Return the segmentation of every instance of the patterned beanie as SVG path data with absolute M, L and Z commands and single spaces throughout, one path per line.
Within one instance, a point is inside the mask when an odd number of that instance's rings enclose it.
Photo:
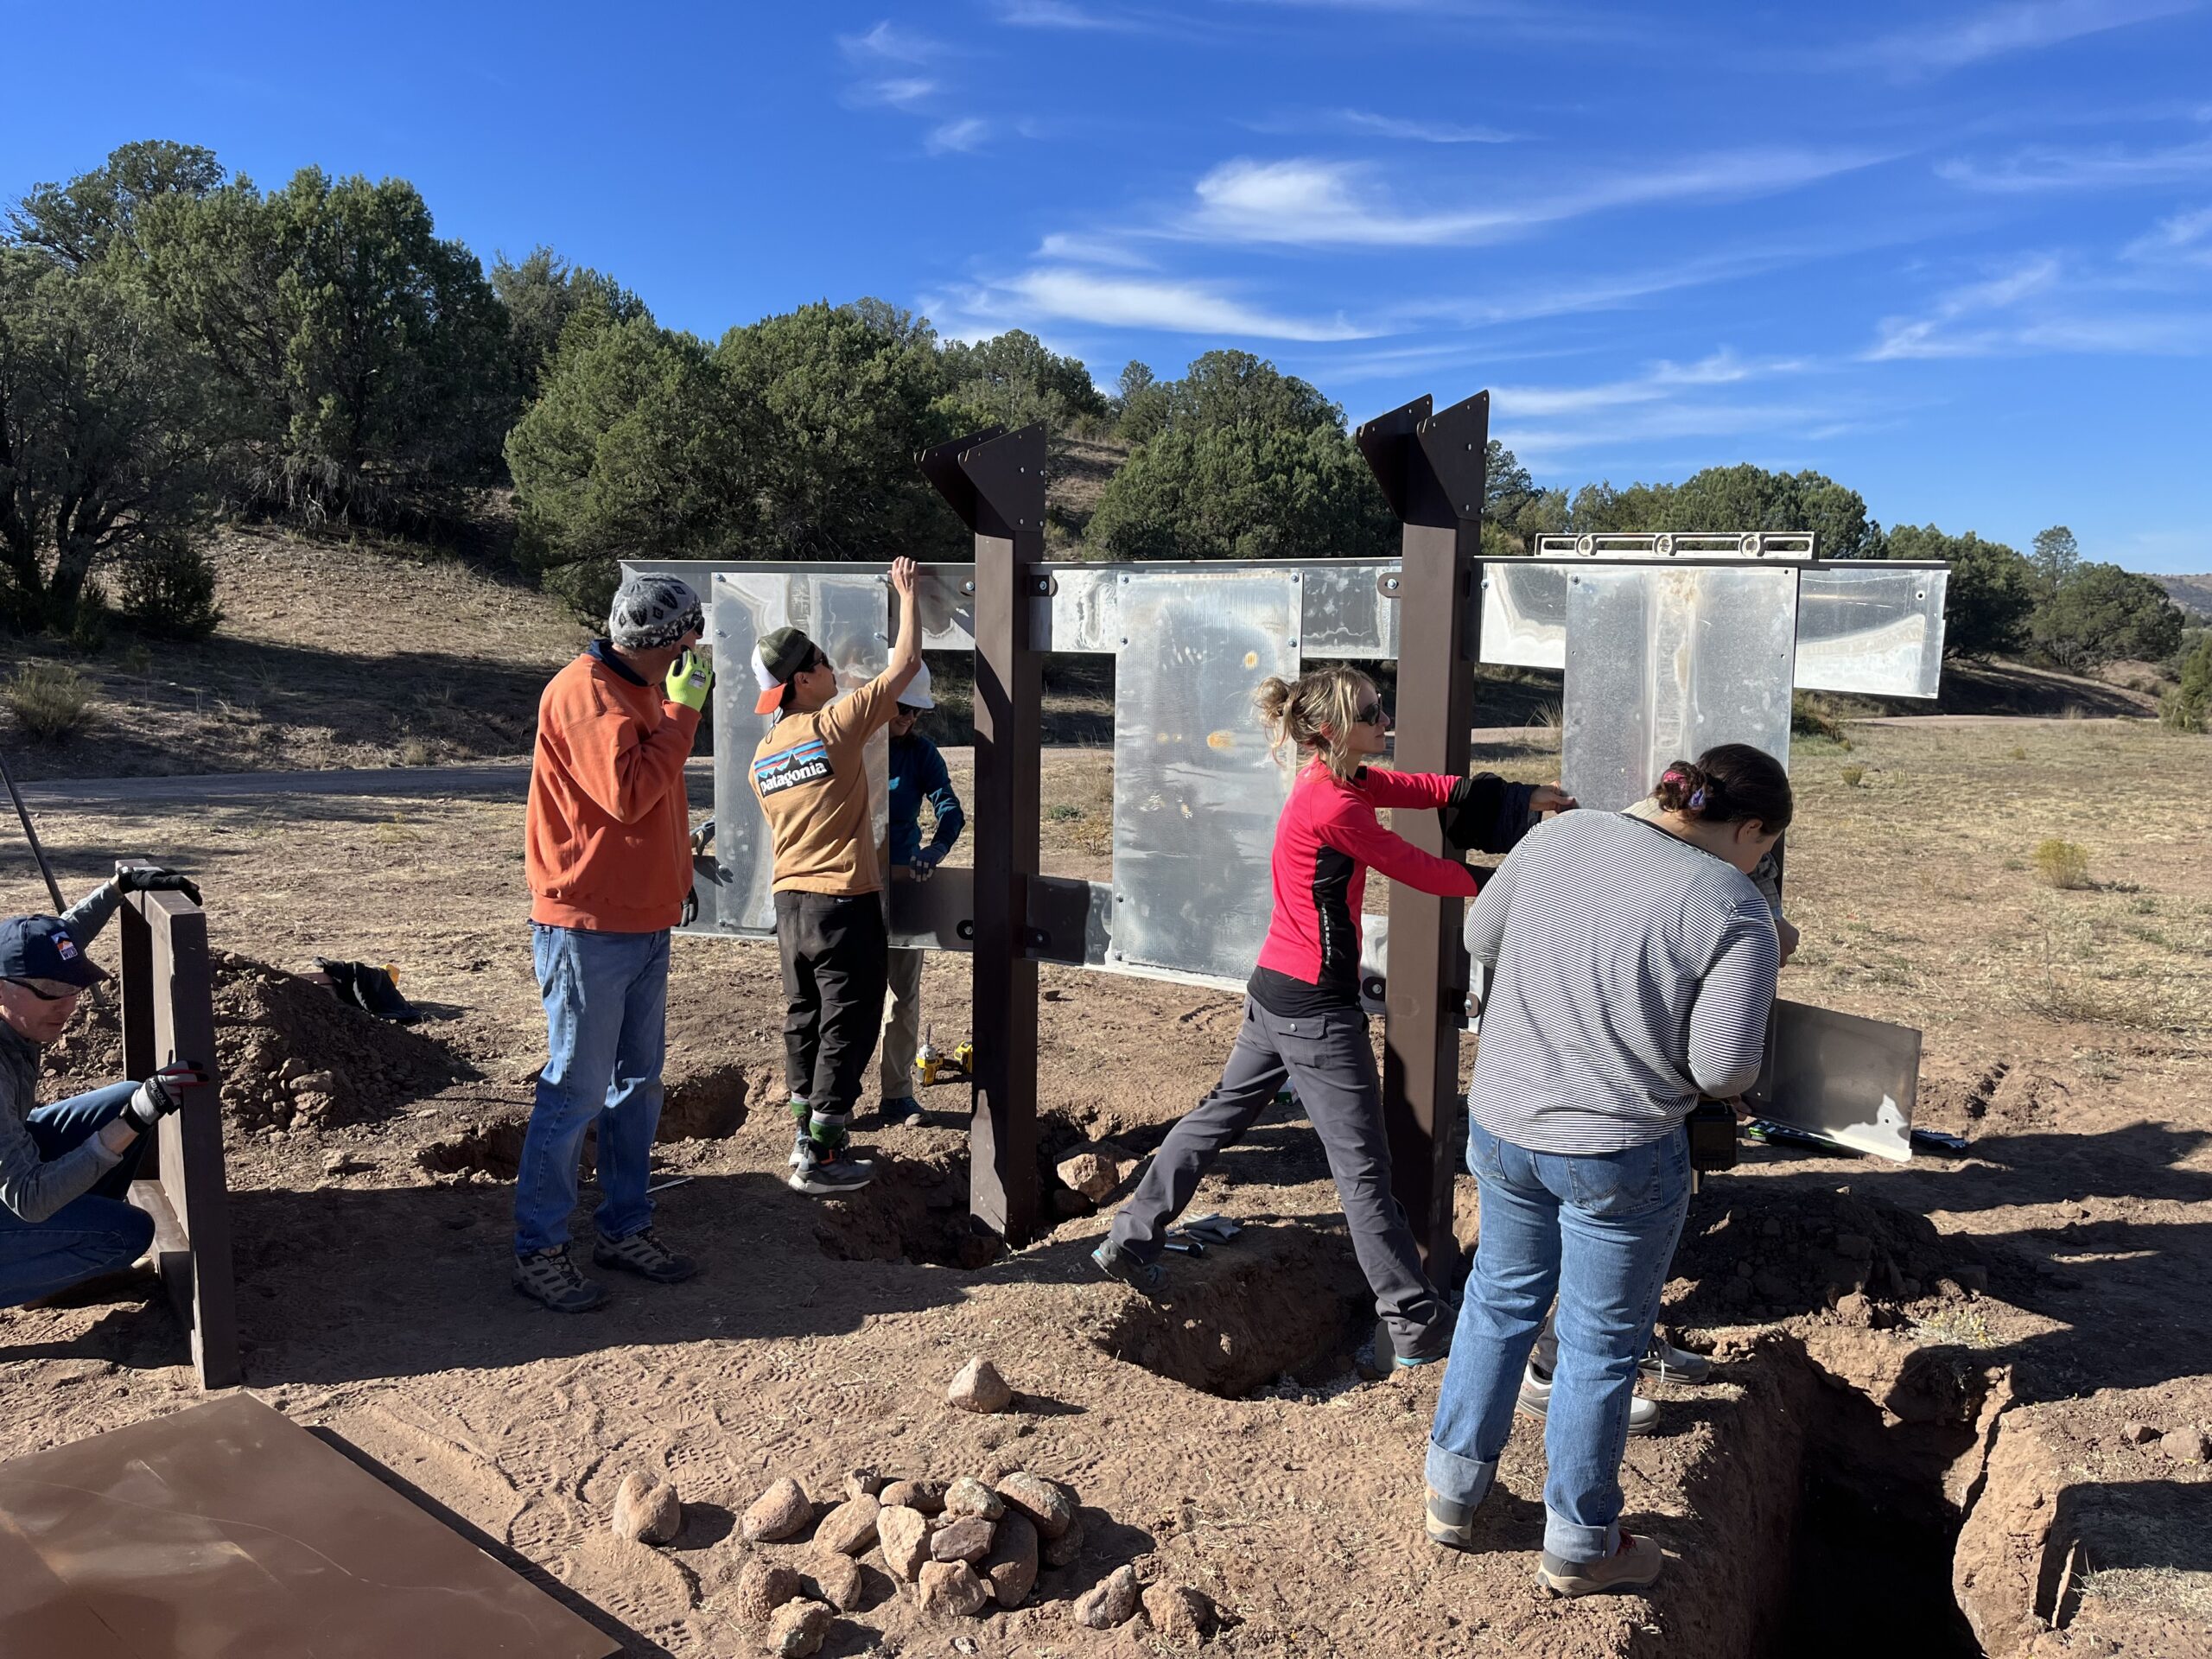
M 650 650 L 675 645 L 687 632 L 703 632 L 703 609 L 696 592 L 680 578 L 663 574 L 633 573 L 625 577 L 613 599 L 608 620 L 608 635 L 614 646 L 627 650 Z

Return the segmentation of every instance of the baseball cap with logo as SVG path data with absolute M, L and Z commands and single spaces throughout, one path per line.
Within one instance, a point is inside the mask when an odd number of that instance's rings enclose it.
M 761 690 L 756 701 L 756 713 L 772 714 L 779 706 L 784 689 L 798 673 L 809 670 L 820 654 L 813 641 L 800 629 L 786 626 L 774 630 L 759 641 L 753 666 L 756 681 Z
M 60 918 L 48 915 L 15 916 L 0 921 L 0 978 L 21 981 L 48 981 L 81 989 L 111 978 L 84 953 Z

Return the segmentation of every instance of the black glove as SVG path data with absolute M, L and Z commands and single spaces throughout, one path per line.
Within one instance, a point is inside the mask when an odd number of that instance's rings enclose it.
M 187 1090 L 208 1086 L 213 1079 L 206 1067 L 191 1061 L 173 1061 L 141 1084 L 126 1105 L 125 1115 L 141 1133 L 151 1131 L 159 1121 L 181 1108 Z
M 200 890 L 190 878 L 162 867 L 119 867 L 113 879 L 114 884 L 119 892 L 125 894 L 151 891 L 182 892 L 195 906 L 202 904 Z

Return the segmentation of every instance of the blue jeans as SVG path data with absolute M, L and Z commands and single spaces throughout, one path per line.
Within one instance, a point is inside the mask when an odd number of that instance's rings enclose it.
M 141 1148 L 135 1141 L 115 1167 L 103 1175 L 86 1193 L 68 1203 L 43 1222 L 28 1223 L 0 1206 L 0 1306 L 15 1306 L 57 1292 L 91 1276 L 126 1267 L 144 1253 L 152 1243 L 155 1224 L 151 1216 L 124 1201 Z M 54 1160 L 73 1150 L 124 1111 L 137 1086 L 126 1081 L 34 1109 L 24 1121 L 44 1160 Z
M 1428 1486 L 1447 1500 L 1473 1505 L 1486 1493 L 1508 1439 L 1522 1374 L 1546 1312 L 1556 1294 L 1559 1355 L 1546 1421 L 1545 1550 L 1569 1563 L 1599 1560 L 1617 1549 L 1623 1495 L 1618 1478 L 1638 1361 L 1647 1349 L 1691 1190 L 1687 1135 L 1679 1131 L 1624 1152 L 1575 1156 L 1528 1151 L 1471 1122 L 1468 1161 L 1480 1188 L 1480 1236 L 1441 1390 L 1425 1468 Z
M 654 1207 L 646 1192 L 650 1155 L 660 1116 L 670 933 L 616 933 L 532 925 L 534 961 L 549 1027 L 549 1058 L 538 1080 L 518 1171 L 514 1247 L 518 1256 L 562 1246 L 569 1239 L 569 1220 L 577 1201 L 579 1161 L 585 1132 L 596 1122 L 597 1178 L 604 1198 L 594 1217 L 602 1239 L 627 1237 L 650 1224 Z

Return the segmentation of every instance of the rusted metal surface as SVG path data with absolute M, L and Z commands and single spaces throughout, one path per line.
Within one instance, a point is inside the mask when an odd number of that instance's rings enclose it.
M 130 1200 L 156 1220 L 156 1261 L 178 1317 L 189 1333 L 194 1365 L 203 1389 L 227 1388 L 241 1381 L 214 1023 L 205 912 L 181 893 L 153 892 L 129 895 L 118 918 L 121 932 L 123 1042 L 126 1075 L 143 1078 L 173 1059 L 194 1060 L 209 1068 L 213 1084 L 189 1094 L 182 1109 L 162 1120 L 130 1190 Z
M 316 1656 L 316 1659 L 610 1659 L 622 1646 L 318 1438 L 245 1393 L 0 1464 L 0 1653 L 50 1659 L 140 1659 L 186 1655 Z
M 976 1046 L 971 1123 L 970 1212 L 975 1219 L 1017 1245 L 1034 1236 L 1039 1204 L 1036 1125 L 1038 998 L 1037 963 L 1030 950 L 1031 885 L 1039 874 L 1041 658 L 1032 644 L 1032 568 L 1043 555 L 1046 435 L 1040 425 L 1007 433 L 992 430 L 928 451 L 921 460 L 925 473 L 968 525 L 975 537 L 974 840 L 972 1025 Z
M 1480 517 L 1484 496 L 1489 397 L 1484 392 L 1435 414 L 1426 396 L 1364 424 L 1355 435 L 1402 527 L 1398 589 L 1399 634 L 1395 763 L 1398 770 L 1464 776 L 1470 766 Z M 1463 901 L 1426 895 L 1395 882 L 1389 894 L 1383 1087 L 1394 1192 L 1410 1220 L 1432 1278 L 1447 1283 L 1457 1273 L 1457 1249 L 1452 1228 L 1452 1132 L 1457 1118 L 1459 1031 L 1467 1007 L 1467 969 L 1459 936 Z M 1396 833 L 1423 851 L 1450 857 L 1436 814 L 1402 812 L 1393 818 Z

